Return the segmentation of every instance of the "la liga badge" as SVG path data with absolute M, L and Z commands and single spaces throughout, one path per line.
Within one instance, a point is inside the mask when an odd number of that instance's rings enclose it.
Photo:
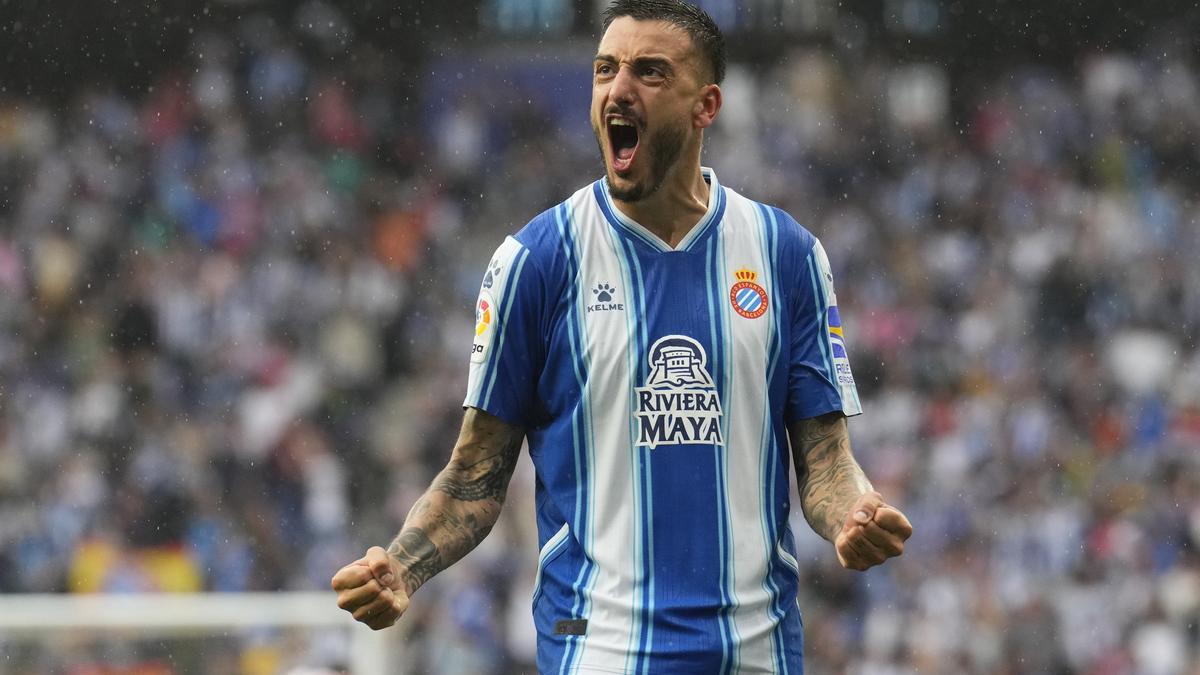
M 768 298 L 764 289 L 755 283 L 757 276 L 755 272 L 743 268 L 733 274 L 737 280 L 732 286 L 730 292 L 730 301 L 734 310 L 743 317 L 750 319 L 758 318 L 765 313 L 768 307 Z
M 483 288 L 476 304 L 474 338 L 471 351 L 471 361 L 475 363 L 482 363 L 485 359 L 487 351 L 491 343 L 498 317 L 496 313 L 495 301 L 492 296 L 487 290 Z

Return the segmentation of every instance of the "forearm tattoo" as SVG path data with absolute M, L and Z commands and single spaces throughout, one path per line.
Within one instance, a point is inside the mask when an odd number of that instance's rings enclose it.
M 832 542 L 840 531 L 849 510 L 858 498 L 873 488 L 852 454 L 844 418 L 834 415 L 800 421 L 799 431 L 799 451 L 794 454 L 802 508 L 808 522 L 819 535 Z
M 421 528 L 410 527 L 403 530 L 391 544 L 387 551 L 401 566 L 401 581 L 411 594 L 426 581 L 444 568 L 440 551 Z
M 429 489 L 412 508 L 400 533 L 388 548 L 388 553 L 400 564 L 402 581 L 410 594 L 439 572 L 457 561 L 477 546 L 489 534 L 497 519 L 520 451 L 522 434 L 493 420 L 484 420 L 469 412 L 459 447 L 446 467 L 437 476 Z

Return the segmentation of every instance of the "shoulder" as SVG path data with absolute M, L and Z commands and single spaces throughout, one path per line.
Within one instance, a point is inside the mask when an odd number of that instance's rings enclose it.
M 537 261 L 547 261 L 553 259 L 561 247 L 563 214 L 564 202 L 548 209 L 537 215 L 511 237 L 530 252 L 531 256 Z
M 581 219 L 586 220 L 595 206 L 592 194 L 595 184 L 591 183 L 581 188 L 565 200 L 538 214 L 511 237 L 529 252 L 529 259 L 549 281 L 566 275 L 565 253 L 571 246 L 570 240 L 578 235 Z
M 584 196 L 591 194 L 592 184 L 574 193 L 571 197 L 536 215 L 516 232 L 508 236 L 499 244 L 488 266 L 488 273 L 485 277 L 485 286 L 502 268 L 523 270 L 521 286 L 529 288 L 530 282 L 549 291 L 562 285 L 567 273 L 564 254 L 570 234 L 572 215 L 581 205 Z
M 785 211 L 777 207 L 771 206 L 765 206 L 774 218 L 781 244 L 792 249 L 801 256 L 807 256 L 819 243 L 815 235 Z
M 793 258 L 803 261 L 819 244 L 815 235 L 795 219 L 791 214 L 776 206 L 756 201 L 745 196 L 732 189 L 725 187 L 728 215 L 741 214 L 743 219 L 760 224 L 766 231 L 769 237 L 776 242 L 784 260 Z

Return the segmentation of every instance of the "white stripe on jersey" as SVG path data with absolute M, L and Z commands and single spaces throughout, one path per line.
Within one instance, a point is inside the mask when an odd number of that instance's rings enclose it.
M 593 401 L 602 402 L 592 410 L 595 457 L 589 471 L 591 478 L 591 538 L 588 556 L 597 562 L 597 574 L 589 593 L 591 605 L 587 635 L 572 666 L 580 668 L 596 667 L 607 670 L 620 663 L 628 664 L 640 635 L 640 594 L 635 582 L 641 578 L 641 519 L 639 513 L 636 463 L 630 437 L 632 386 L 630 358 L 604 363 L 590 362 L 591 372 L 586 374 Z M 610 228 L 593 198 L 590 186 L 576 193 L 570 201 L 571 227 L 579 253 L 578 292 L 586 305 L 598 283 L 618 286 L 621 293 L 632 292 Z M 627 345 L 633 339 L 625 312 L 583 312 L 585 351 L 588 355 L 611 353 L 614 346 Z
M 721 305 L 727 327 L 726 348 L 732 358 L 728 364 L 727 399 L 742 411 L 728 413 L 727 460 L 728 487 L 727 492 L 730 521 L 735 524 L 760 524 L 764 518 L 762 463 L 770 460 L 764 454 L 768 448 L 762 416 L 749 411 L 768 410 L 766 372 L 769 359 L 769 346 L 779 320 L 780 302 L 776 296 L 768 295 L 768 316 L 748 319 L 734 312 L 730 298 L 726 294 Z M 764 540 L 764 527 L 735 526 L 730 531 L 736 604 L 734 615 L 735 633 L 748 648 L 738 650 L 740 672 L 773 672 L 775 668 L 770 639 L 775 623 L 771 615 L 773 598 L 764 585 L 770 556 L 774 553 L 776 542 Z M 738 282 L 735 271 L 744 269 L 757 273 L 755 284 L 770 289 L 774 268 L 764 254 L 767 249 L 760 215 L 752 202 L 727 189 L 726 213 L 720 234 L 724 262 L 722 289 L 728 289 Z

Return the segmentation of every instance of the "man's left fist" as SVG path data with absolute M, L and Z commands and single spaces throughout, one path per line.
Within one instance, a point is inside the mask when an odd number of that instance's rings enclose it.
M 861 496 L 850 510 L 843 526 L 834 543 L 839 562 L 843 567 L 861 571 L 882 563 L 888 558 L 902 555 L 905 541 L 912 535 L 912 525 L 901 511 L 885 504 L 879 492 L 872 491 Z

